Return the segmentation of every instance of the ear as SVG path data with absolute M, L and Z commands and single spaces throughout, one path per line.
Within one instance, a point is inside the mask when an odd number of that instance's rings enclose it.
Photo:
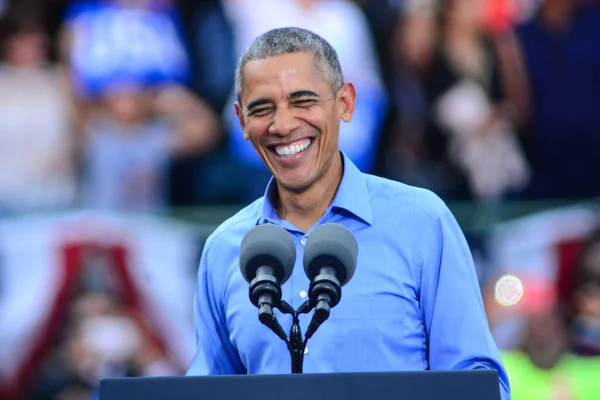
M 356 91 L 354 85 L 349 82 L 343 85 L 340 89 L 338 94 L 339 98 L 338 105 L 340 107 L 339 111 L 341 119 L 345 122 L 350 122 L 355 108 L 356 100 Z
M 235 105 L 235 108 L 236 114 L 240 123 L 241 128 L 244 133 L 244 138 L 245 140 L 249 140 L 249 136 L 246 132 L 246 124 L 245 122 L 243 110 L 239 102 L 235 102 L 234 107 Z

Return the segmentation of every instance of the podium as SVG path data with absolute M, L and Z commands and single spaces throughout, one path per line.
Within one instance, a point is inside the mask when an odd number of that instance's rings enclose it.
M 499 382 L 496 370 L 464 370 L 462 371 L 433 371 L 301 374 L 269 375 L 233 375 L 190 377 L 122 378 L 109 378 L 101 380 L 100 389 L 100 400 L 288 400 L 460 400 L 500 400 Z

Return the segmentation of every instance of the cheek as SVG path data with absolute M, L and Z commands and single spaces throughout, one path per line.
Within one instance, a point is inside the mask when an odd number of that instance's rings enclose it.
M 316 109 L 309 109 L 307 110 L 302 110 L 297 113 L 297 118 L 301 119 L 305 123 L 304 126 L 309 128 L 314 131 L 314 134 L 319 136 L 327 142 L 329 134 L 331 124 L 329 121 L 328 117 L 322 110 Z
M 270 122 L 264 119 L 260 120 L 255 119 L 248 122 L 244 131 L 244 133 L 247 139 L 251 139 L 254 142 L 260 141 L 263 137 L 267 135 L 270 124 Z
M 322 119 L 321 128 L 321 134 L 325 147 L 337 147 L 337 136 L 336 123 L 339 123 L 339 120 L 337 120 L 332 116 L 328 116 Z

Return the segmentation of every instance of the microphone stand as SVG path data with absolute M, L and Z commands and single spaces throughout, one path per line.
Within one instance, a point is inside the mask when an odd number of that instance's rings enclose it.
M 294 310 L 291 305 L 284 300 L 281 300 L 275 307 L 279 309 L 284 314 L 288 314 L 292 315 L 293 323 L 290 329 L 289 339 L 281 336 L 281 328 L 278 323 L 266 325 L 285 341 L 291 357 L 291 369 L 292 373 L 303 373 L 303 368 L 304 352 L 308 338 L 303 339 L 299 319 L 299 315 L 308 313 L 315 307 L 310 300 L 306 300 L 297 310 Z M 273 318 L 275 321 L 275 317 L 273 314 Z

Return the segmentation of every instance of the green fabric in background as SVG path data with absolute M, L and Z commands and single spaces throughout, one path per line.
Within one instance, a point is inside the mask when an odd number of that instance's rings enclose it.
M 526 354 L 517 352 L 506 352 L 501 355 L 510 380 L 512 396 L 512 400 L 600 400 L 600 357 L 579 357 L 571 355 L 565 355 L 554 369 L 548 371 L 542 370 L 533 365 Z

